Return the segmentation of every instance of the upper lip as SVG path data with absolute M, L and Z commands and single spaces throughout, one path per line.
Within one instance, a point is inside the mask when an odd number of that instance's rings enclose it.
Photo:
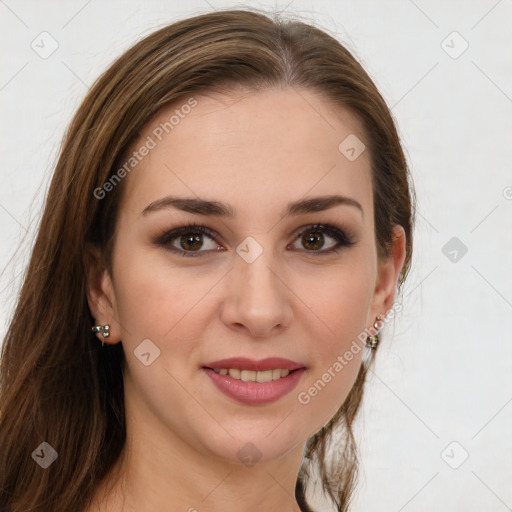
M 263 371 L 273 369 L 287 369 L 291 371 L 296 369 L 305 368 L 303 364 L 288 359 L 277 357 L 272 357 L 259 360 L 255 360 L 243 357 L 237 357 L 218 360 L 204 364 L 202 367 L 214 369 L 234 369 L 258 371 Z

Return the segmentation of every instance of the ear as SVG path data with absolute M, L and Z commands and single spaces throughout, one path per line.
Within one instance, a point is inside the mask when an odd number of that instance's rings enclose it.
M 110 327 L 110 336 L 104 339 L 101 333 L 96 333 L 97 338 L 103 342 L 111 344 L 117 344 L 120 340 L 120 328 L 117 319 L 117 313 L 115 297 L 113 285 L 111 277 L 104 263 L 103 257 L 99 250 L 95 247 L 86 248 L 85 261 L 87 277 L 86 282 L 86 292 L 89 308 L 94 319 L 95 325 L 103 325 L 108 324 Z
M 403 267 L 406 255 L 406 236 L 403 227 L 399 225 L 395 225 L 393 229 L 392 238 L 392 244 L 389 250 L 389 254 L 386 258 L 379 261 L 378 268 L 378 272 L 369 320 L 372 326 L 379 314 L 385 315 L 392 308 L 396 293 L 399 275 Z

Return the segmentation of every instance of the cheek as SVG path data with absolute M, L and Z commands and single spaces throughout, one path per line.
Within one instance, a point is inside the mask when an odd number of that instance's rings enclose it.
M 346 398 L 355 383 L 361 364 L 365 349 L 367 315 L 373 291 L 374 278 L 371 259 L 364 255 L 359 255 L 358 264 L 340 266 L 337 271 L 332 270 L 329 276 L 317 278 L 318 291 L 314 293 L 310 290 L 305 296 L 308 307 L 320 321 L 314 323 L 316 333 L 312 331 L 310 335 L 315 341 L 314 362 L 309 375 L 296 394 L 298 402 L 317 429 L 324 425 L 335 414 Z M 312 282 L 308 279 L 310 287 Z
M 191 422 L 198 416 L 203 424 L 205 420 L 202 411 L 190 397 L 190 386 L 182 387 L 197 370 L 191 363 L 198 341 L 204 331 L 204 307 L 208 302 L 208 292 L 219 278 L 204 276 L 166 263 L 151 261 L 151 254 L 146 251 L 129 251 L 120 244 L 119 255 L 127 255 L 117 260 L 115 286 L 117 312 L 122 331 L 123 349 L 126 355 L 128 383 L 126 388 L 133 407 L 142 410 L 146 407 L 165 424 L 172 425 L 175 430 L 180 430 L 182 418 L 187 418 Z M 136 357 L 142 342 L 148 338 L 160 351 L 157 357 L 147 366 Z M 153 345 L 145 345 L 152 355 Z M 181 410 L 180 417 L 173 414 L 174 410 Z
M 152 263 L 151 255 L 143 251 L 132 250 L 128 251 L 120 242 L 119 246 L 115 280 L 116 307 L 123 334 L 124 345 L 129 339 L 131 344 L 140 338 L 150 338 L 161 342 L 175 327 L 191 308 L 201 295 L 196 286 L 202 287 L 200 283 L 191 283 L 186 273 L 174 268 Z
M 153 251 L 141 250 L 128 251 L 119 244 L 119 256 L 116 269 L 115 290 L 118 319 L 121 325 L 123 346 L 126 352 L 131 352 L 145 339 L 150 339 L 161 351 L 161 362 L 174 371 L 184 372 L 184 361 L 189 361 L 211 319 L 211 315 L 215 307 L 212 301 L 220 276 L 226 272 L 203 271 L 196 266 L 174 266 L 172 261 Z
M 311 435 L 328 422 L 342 405 L 353 387 L 360 369 L 365 349 L 366 334 L 364 330 L 367 310 L 364 306 L 368 294 L 362 289 L 360 297 L 355 297 L 353 288 L 351 294 L 346 295 L 341 292 L 333 293 L 332 298 L 337 300 L 336 305 L 328 307 L 324 305 L 322 312 L 324 320 L 335 335 L 315 337 L 314 362 L 305 380 L 296 393 L 296 397 L 301 413 L 309 419 L 308 423 L 313 426 L 307 435 Z
M 301 295 L 312 312 L 321 322 L 325 335 L 322 339 L 324 352 L 327 355 L 333 351 L 341 350 L 366 327 L 367 317 L 374 289 L 375 275 L 371 258 L 359 252 L 355 252 L 341 264 L 316 274 L 310 273 L 304 277 L 301 286 Z

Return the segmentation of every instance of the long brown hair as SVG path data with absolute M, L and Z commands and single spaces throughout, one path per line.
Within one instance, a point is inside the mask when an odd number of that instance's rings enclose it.
M 126 440 L 123 381 L 124 355 L 121 343 L 102 347 L 91 331 L 93 321 L 86 298 L 87 249 L 94 246 L 102 252 L 106 267 L 110 270 L 112 245 L 123 181 L 99 200 L 93 192 L 103 186 L 122 164 L 122 157 L 154 115 L 170 103 L 204 91 L 237 84 L 254 90 L 279 85 L 309 89 L 354 112 L 364 125 L 371 161 L 375 217 L 375 236 L 379 257 L 389 254 L 393 225 L 403 225 L 407 240 L 407 255 L 399 280 L 399 290 L 408 272 L 412 253 L 413 193 L 405 158 L 391 113 L 369 76 L 346 48 L 326 33 L 302 21 L 279 19 L 253 9 L 216 11 L 179 21 L 150 34 L 123 54 L 97 80 L 76 113 L 67 132 L 52 179 L 30 261 L 2 349 L 0 381 L 0 501 L 2 512 L 55 512 L 80 511 L 89 506 L 95 490 L 121 455 Z M 307 442 L 305 457 L 297 482 L 296 497 L 303 511 L 310 510 L 306 498 L 307 483 L 313 467 L 319 471 L 325 493 L 341 512 L 347 510 L 357 474 L 357 452 L 351 427 L 360 405 L 366 373 L 371 362 L 362 365 L 354 387 L 334 418 Z M 45 470 L 36 463 L 32 453 L 44 441 L 57 451 L 58 459 Z M 327 445 L 337 427 L 342 434 L 342 442 L 331 450 Z

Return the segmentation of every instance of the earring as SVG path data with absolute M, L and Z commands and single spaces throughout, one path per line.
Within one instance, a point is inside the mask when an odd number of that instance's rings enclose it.
M 105 339 L 109 337 L 110 335 L 110 326 L 111 325 L 108 324 L 104 325 L 96 325 L 92 327 L 92 331 L 96 333 L 101 333 L 102 337 Z M 102 339 L 102 347 L 104 346 L 104 342 Z
M 371 335 L 367 337 L 366 342 L 366 346 L 372 349 L 376 348 L 379 342 L 379 338 L 378 333 L 377 331 L 374 335 Z M 376 331 L 380 330 L 379 329 L 378 323 L 382 318 L 382 314 L 379 314 L 373 326 Z

